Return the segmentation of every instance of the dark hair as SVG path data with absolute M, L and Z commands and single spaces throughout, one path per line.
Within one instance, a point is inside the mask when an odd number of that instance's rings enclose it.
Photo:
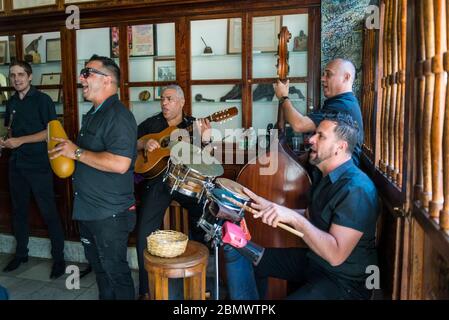
M 328 113 L 323 115 L 325 116 L 322 121 L 326 120 L 334 122 L 336 125 L 334 131 L 339 139 L 346 141 L 348 145 L 347 153 L 352 154 L 356 145 L 358 141 L 359 131 L 359 127 L 356 121 L 353 120 L 352 116 L 346 113 Z
M 88 62 L 95 61 L 100 61 L 106 69 L 110 71 L 117 82 L 117 85 L 121 84 L 120 83 L 120 70 L 118 66 L 115 62 L 115 61 L 108 57 L 100 56 L 96 54 L 94 54 L 89 60 Z
M 10 69 L 15 66 L 19 66 L 22 67 L 29 77 L 32 73 L 32 68 L 30 64 L 28 62 L 20 60 L 15 60 L 10 63 L 9 69 Z

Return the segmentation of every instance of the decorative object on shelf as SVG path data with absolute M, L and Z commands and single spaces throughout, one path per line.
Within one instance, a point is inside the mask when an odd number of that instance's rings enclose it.
M 303 94 L 300 89 L 299 89 L 294 86 L 290 87 L 289 88 L 289 94 L 296 94 L 298 95 L 298 99 L 303 100 L 305 100 L 306 99 L 304 95 Z
M 241 100 L 242 96 L 241 87 L 240 85 L 234 85 L 234 87 L 224 96 L 219 99 L 221 100 L 219 101 L 224 102 L 228 100 Z
M 196 94 L 195 97 L 195 101 L 198 102 L 204 101 L 209 102 L 216 102 L 214 101 L 216 100 L 212 99 L 203 98 L 202 94 Z
M 41 58 L 39 52 L 38 53 L 39 42 L 42 38 L 42 34 L 40 36 L 30 42 L 30 43 L 25 49 L 25 56 L 24 58 L 26 62 L 37 64 L 37 63 L 41 63 Z
M 254 17 L 252 22 L 253 26 L 253 52 L 276 52 L 278 37 L 281 27 L 281 16 L 269 16 L 267 17 Z M 241 51 L 242 22 L 241 18 L 232 18 L 228 20 L 228 39 L 227 43 L 228 47 L 228 53 L 240 53 Z
M 5 64 L 6 62 L 6 57 L 7 49 L 6 51 L 7 46 L 7 42 L 5 39 L 4 41 L 0 41 L 0 64 Z
M 305 34 L 303 30 L 301 30 L 299 34 L 299 36 L 294 37 L 294 44 L 293 51 L 307 51 L 307 46 L 308 38 L 306 34 Z
M 128 38 L 128 48 L 130 57 L 135 57 L 152 56 L 156 55 L 156 25 L 150 24 L 144 25 L 127 26 Z M 120 53 L 119 46 L 119 27 L 110 27 L 111 45 L 111 58 L 118 58 Z
M 42 74 L 41 79 L 41 85 L 60 85 L 61 83 L 61 73 L 48 73 L 46 74 Z M 43 92 L 50 96 L 53 102 L 59 102 L 60 100 L 60 88 L 56 88 L 58 89 L 39 89 Z
M 176 62 L 174 57 L 159 57 L 154 59 L 154 81 L 176 81 Z M 156 99 L 160 99 L 161 87 L 156 87 L 155 89 L 154 98 Z
M 9 55 L 10 61 L 11 63 L 15 61 L 16 59 L 16 43 L 15 36 L 10 36 L 8 37 L 9 45 Z
M 0 91 L 0 105 L 6 104 L 6 102 L 9 98 L 8 91 Z M 0 88 L 2 87 L 6 87 L 8 86 L 7 81 L 7 79 L 5 75 L 1 73 L 0 74 Z
M 146 101 L 150 99 L 151 95 L 151 93 L 147 90 L 143 90 L 145 91 L 140 92 L 138 97 L 139 97 L 140 102 L 141 101 Z
M 257 101 L 266 98 L 266 101 L 272 101 L 275 94 L 275 92 L 272 84 L 259 84 L 256 88 L 253 93 L 253 101 Z
M 204 39 L 203 38 L 202 36 L 201 39 L 205 46 L 204 51 L 203 49 L 203 54 L 213 55 L 211 54 L 213 54 L 213 51 L 211 47 L 207 45 Z
M 47 39 L 46 42 L 46 61 L 48 62 L 61 61 L 61 40 L 62 39 L 59 38 L 55 39 Z

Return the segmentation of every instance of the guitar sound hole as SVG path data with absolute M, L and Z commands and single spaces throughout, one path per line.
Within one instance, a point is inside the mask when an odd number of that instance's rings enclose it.
M 168 147 L 170 141 L 170 137 L 166 137 L 162 139 L 161 143 L 161 147 L 165 148 Z

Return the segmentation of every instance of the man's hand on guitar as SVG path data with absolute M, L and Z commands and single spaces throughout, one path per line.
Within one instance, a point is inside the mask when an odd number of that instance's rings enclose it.
M 211 125 L 209 120 L 207 119 L 198 119 L 195 121 L 197 130 L 201 133 L 201 137 L 203 142 L 210 142 L 211 136 Z
M 145 148 L 144 149 L 149 152 L 151 152 L 155 150 L 156 149 L 161 147 L 159 143 L 156 140 L 152 139 L 148 139 L 145 144 Z

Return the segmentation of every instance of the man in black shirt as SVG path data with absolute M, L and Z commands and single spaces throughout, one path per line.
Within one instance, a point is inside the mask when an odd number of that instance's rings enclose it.
M 299 132 L 314 132 L 322 120 L 325 113 L 345 113 L 350 115 L 357 124 L 360 130 L 358 140 L 354 150 L 353 161 L 358 166 L 362 149 L 363 139 L 363 122 L 360 107 L 358 102 L 352 91 L 352 88 L 355 77 L 355 68 L 351 61 L 340 59 L 334 59 L 328 63 L 321 78 L 324 96 L 327 98 L 324 102 L 322 108 L 307 115 L 303 115 L 294 108 L 288 97 L 289 87 L 289 82 L 283 83 L 279 81 L 274 86 L 276 96 L 282 104 L 285 112 L 286 121 L 290 123 L 294 131 Z
M 129 234 L 134 228 L 136 222 L 133 173 L 136 151 L 137 127 L 133 114 L 119 101 L 117 93 L 120 76 L 120 70 L 112 59 L 93 55 L 80 75 L 84 98 L 92 102 L 93 106 L 86 115 L 79 133 L 76 146 L 71 140 L 55 139 L 60 142 L 54 149 L 49 151 L 52 159 L 62 155 L 77 161 L 73 179 L 74 197 L 73 219 L 79 221 L 80 237 L 88 260 L 96 274 L 96 279 L 99 291 L 99 298 L 111 300 L 116 299 L 135 299 L 134 285 L 127 259 L 127 247 Z
M 46 139 L 48 122 L 56 119 L 56 113 L 54 104 L 50 97 L 31 86 L 32 74 L 31 66 L 27 62 L 17 61 L 10 64 L 10 81 L 16 91 L 7 104 L 6 109 L 5 126 L 11 126 L 11 136 L 5 141 L 0 138 L 0 147 L 12 149 L 9 165 L 9 178 L 13 217 L 13 229 L 17 244 L 15 258 L 2 270 L 6 272 L 15 270 L 20 264 L 28 261 L 28 242 L 29 238 L 28 217 L 28 209 L 32 192 L 45 222 L 48 226 L 52 248 L 51 252 L 54 260 L 50 278 L 58 278 L 65 272 L 64 251 L 64 235 L 60 219 L 55 202 L 53 183 L 53 176 L 48 159 Z
M 149 295 L 148 278 L 147 273 L 144 267 L 143 254 L 147 243 L 146 238 L 154 231 L 160 228 L 162 223 L 165 211 L 173 198 L 189 211 L 189 222 L 191 233 L 191 239 L 198 241 L 203 241 L 203 232 L 197 227 L 196 223 L 202 212 L 202 207 L 197 203 L 197 199 L 186 196 L 176 191 L 170 194 L 170 189 L 163 181 L 163 173 L 156 177 L 145 181 L 144 191 L 142 195 L 142 203 L 139 210 L 139 216 L 137 232 L 137 245 L 136 245 L 139 268 L 139 291 L 140 299 L 147 299 Z M 206 143 L 210 141 L 210 124 L 207 119 L 203 119 L 195 121 L 195 118 L 184 115 L 183 108 L 185 102 L 183 90 L 178 85 L 171 85 L 164 88 L 161 95 L 161 108 L 162 112 L 143 121 L 138 127 L 138 138 L 151 133 L 158 133 L 170 126 L 175 126 L 179 128 L 184 129 L 196 122 L 196 129 L 200 128 L 202 142 Z M 146 149 L 150 152 L 161 146 L 156 140 L 150 139 L 148 140 L 139 140 L 137 148 L 140 150 Z
M 260 280 L 270 276 L 300 283 L 300 288 L 287 298 L 292 299 L 368 299 L 371 293 L 366 284 L 368 266 L 377 265 L 377 255 L 375 245 L 375 236 L 378 207 L 377 191 L 373 183 L 352 161 L 351 155 L 356 144 L 358 133 L 350 115 L 325 115 L 316 132 L 310 139 L 311 151 L 309 161 L 319 169 L 314 173 L 308 209 L 299 212 L 276 204 L 256 195 L 249 190 L 243 189 L 253 200 L 252 207 L 259 211 L 254 217 L 261 218 L 262 222 L 275 227 L 281 222 L 289 225 L 304 234 L 303 239 L 309 248 L 267 248 L 260 262 L 254 269 L 254 275 L 248 263 L 236 263 L 236 250 L 225 252 L 227 260 L 232 262 L 236 270 L 238 266 L 238 280 L 235 272 L 227 272 L 232 284 L 231 299 L 253 299 L 264 296 L 266 282 Z M 255 277 L 259 280 L 259 293 L 252 288 L 256 288 Z

